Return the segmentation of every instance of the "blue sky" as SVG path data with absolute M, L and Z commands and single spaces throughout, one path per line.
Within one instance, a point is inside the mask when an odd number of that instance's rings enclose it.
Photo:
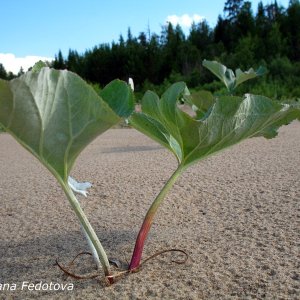
M 15 70 L 21 64 L 26 69 L 38 57 L 53 58 L 60 48 L 65 56 L 69 48 L 74 49 L 81 53 L 90 48 L 101 43 L 110 43 L 118 40 L 120 33 L 126 38 L 128 26 L 130 27 L 133 35 L 137 36 L 141 31 L 147 31 L 148 25 L 151 31 L 160 34 L 162 24 L 165 25 L 167 20 L 189 21 L 193 19 L 198 20 L 203 16 L 211 25 L 215 25 L 218 15 L 222 14 L 225 0 L 210 0 L 206 1 L 194 0 L 155 0 L 147 1 L 127 0 L 104 1 L 98 0 L 43 0 L 0 0 L 2 29 L 1 33 L 0 54 L 0 63 L 3 63 L 7 70 L 12 70 L 12 65 L 18 60 L 18 66 L 14 65 Z M 258 1 L 251 1 L 254 11 L 256 11 Z M 279 3 L 286 7 L 289 0 L 280 0 Z M 181 24 L 187 33 L 189 28 Z M 271 1 L 263 1 L 264 4 L 271 3 Z

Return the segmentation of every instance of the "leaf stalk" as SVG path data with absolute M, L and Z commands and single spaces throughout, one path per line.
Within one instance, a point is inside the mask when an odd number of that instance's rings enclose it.
M 130 264 L 129 265 L 129 271 L 133 271 L 139 268 L 141 260 L 143 250 L 144 246 L 146 240 L 152 224 L 156 213 L 158 209 L 164 200 L 166 195 L 183 171 L 183 168 L 180 164 L 179 166 L 172 175 L 164 186 L 150 207 L 145 217 L 142 225 L 138 234 L 135 245 Z
M 87 218 L 81 207 L 79 202 L 71 189 L 68 185 L 69 184 L 62 183 L 62 186 L 65 193 L 71 205 L 82 226 L 83 230 L 86 235 L 88 241 L 93 254 L 97 254 L 102 266 L 105 276 L 111 276 L 109 261 L 104 249 L 101 244 L 95 232 Z

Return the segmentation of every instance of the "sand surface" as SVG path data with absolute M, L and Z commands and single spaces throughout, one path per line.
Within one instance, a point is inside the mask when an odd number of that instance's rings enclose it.
M 300 246 L 299 206 L 300 192 L 300 123 L 294 123 L 281 129 L 278 137 L 269 141 L 262 138 L 253 138 L 197 164 L 185 172 L 172 189 L 157 215 L 149 237 L 143 257 L 147 257 L 158 251 L 170 248 L 179 248 L 189 253 L 189 259 L 185 265 L 174 264 L 170 260 L 181 257 L 176 254 L 166 254 L 146 264 L 140 272 L 125 277 L 112 286 L 107 287 L 102 279 L 77 280 L 64 275 L 55 264 L 56 257 L 65 266 L 78 253 L 88 249 L 75 217 L 62 190 L 52 175 L 30 154 L 21 147 L 7 134 L 0 135 L 0 238 L 0 284 L 16 284 L 16 291 L 0 291 L 0 299 L 215 299 L 300 299 Z M 130 259 L 136 235 L 148 207 L 177 165 L 172 155 L 154 142 L 132 129 L 113 129 L 105 133 L 88 146 L 78 159 L 72 174 L 78 181 L 89 181 L 94 184 L 87 199 L 80 197 L 81 203 L 109 256 L 125 261 Z M 73 291 L 37 291 L 21 290 L 22 282 L 40 283 L 73 283 Z M 83 274 L 95 271 L 91 257 L 82 257 L 75 265 L 74 271 Z

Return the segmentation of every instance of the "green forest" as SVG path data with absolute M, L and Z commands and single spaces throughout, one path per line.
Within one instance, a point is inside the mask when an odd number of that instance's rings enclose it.
M 67 69 L 76 73 L 89 82 L 100 88 L 117 77 L 127 81 L 129 77 L 133 78 L 137 95 L 149 89 L 153 90 L 160 94 L 169 84 L 178 81 L 185 81 L 189 87 L 195 90 L 205 89 L 214 92 L 223 93 L 222 84 L 214 80 L 213 76 L 203 68 L 202 63 L 204 59 L 219 61 L 232 69 L 239 68 L 245 70 L 262 66 L 266 67 L 268 71 L 265 76 L 244 85 L 237 92 L 242 93 L 248 90 L 250 85 L 252 93 L 262 94 L 277 99 L 295 99 L 300 98 L 300 4 L 299 0 L 290 0 L 288 7 L 283 7 L 276 1 L 266 5 L 261 2 L 253 8 L 250 1 L 234 0 L 227 0 L 224 5 L 223 13 L 219 15 L 215 27 L 211 28 L 205 20 L 191 26 L 189 34 L 185 35 L 180 25 L 175 26 L 170 23 L 162 27 L 160 33 L 142 32 L 137 36 L 133 36 L 129 27 L 126 38 L 121 35 L 118 41 L 94 46 L 83 53 L 79 53 L 73 48 L 65 55 L 59 50 L 50 66 L 59 69 Z M 0 78 L 9 79 L 14 75 L 5 71 L 4 67 L 0 63 Z M 23 74 L 21 69 L 18 75 Z

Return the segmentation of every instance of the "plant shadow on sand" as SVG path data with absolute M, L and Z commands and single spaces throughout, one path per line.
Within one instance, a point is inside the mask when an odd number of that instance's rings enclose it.
M 1 268 L 0 272 L 1 282 L 20 282 L 27 281 L 37 283 L 42 280 L 48 282 L 52 281 L 61 282 L 66 280 L 68 276 L 63 273 L 56 264 L 56 259 L 63 265 L 67 267 L 71 260 L 78 254 L 84 251 L 88 251 L 88 246 L 84 244 L 84 240 L 80 231 L 73 231 L 60 234 L 55 234 L 32 237 L 22 241 L 5 241 L 0 244 L 0 258 Z M 134 237 L 134 232 L 126 231 L 104 231 L 99 233 L 108 252 L 114 253 L 116 249 L 121 248 L 126 242 Z M 84 255 L 77 259 L 72 267 L 72 272 L 79 274 L 84 274 L 95 273 L 96 267 L 92 258 L 88 255 Z M 80 282 L 79 286 L 83 287 L 91 283 L 88 281 L 94 281 L 100 283 L 99 287 L 106 287 L 104 280 L 103 274 L 99 272 L 99 278 L 92 280 L 81 280 L 71 279 L 72 282 Z M 118 253 L 120 258 L 126 260 L 130 254 L 130 250 L 128 253 Z
M 106 149 L 101 151 L 103 153 L 119 153 L 132 152 L 136 152 L 151 151 L 160 150 L 164 148 L 160 146 L 127 146 L 125 147 L 114 147 Z

